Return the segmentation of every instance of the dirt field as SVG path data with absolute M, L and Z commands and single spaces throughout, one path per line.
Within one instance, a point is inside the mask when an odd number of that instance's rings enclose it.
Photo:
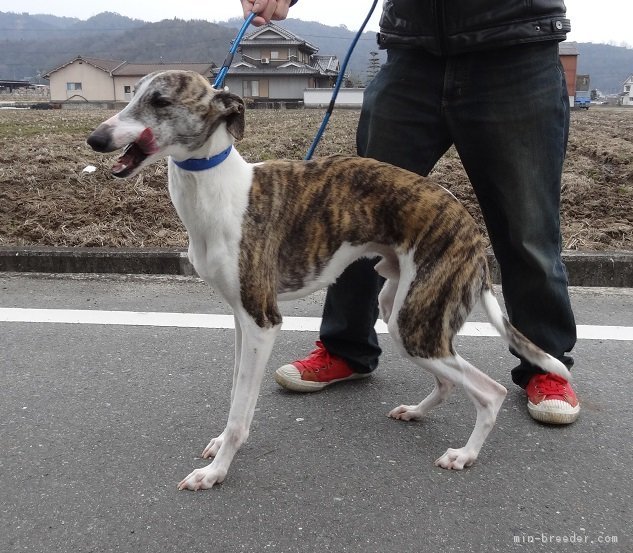
M 165 247 L 186 245 L 186 234 L 171 205 L 166 186 L 166 164 L 162 162 L 147 169 L 131 180 L 115 180 L 109 174 L 115 155 L 98 155 L 85 146 L 85 138 L 96 125 L 113 113 L 104 111 L 64 111 L 0 110 L 0 246 L 22 245 L 128 247 Z M 563 180 L 562 223 L 565 249 L 589 251 L 604 250 L 633 250 L 633 109 L 593 108 L 586 112 L 573 112 L 568 155 Z M 322 110 L 252 111 L 247 112 L 247 136 L 237 147 L 250 162 L 280 157 L 300 159 L 305 153 L 322 118 Z M 460 198 L 481 224 L 479 210 L 457 155 L 452 149 L 432 172 L 436 179 Z M 354 152 L 354 133 L 358 111 L 338 110 L 334 115 L 316 155 Z M 97 171 L 91 174 L 81 172 L 88 165 L 96 165 Z

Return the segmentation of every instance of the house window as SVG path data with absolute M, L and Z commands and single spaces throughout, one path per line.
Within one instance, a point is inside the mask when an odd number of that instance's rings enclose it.
M 131 86 L 129 85 L 124 85 L 124 93 L 127 94 L 131 94 Z
M 78 91 L 82 90 L 82 83 L 80 82 L 67 82 L 67 91 Z
M 259 97 L 259 81 L 248 81 L 244 80 L 243 83 L 243 96 L 248 97 Z
M 270 58 L 274 60 L 285 60 L 289 59 L 289 49 L 285 48 L 283 48 L 279 50 L 271 50 L 270 54 Z

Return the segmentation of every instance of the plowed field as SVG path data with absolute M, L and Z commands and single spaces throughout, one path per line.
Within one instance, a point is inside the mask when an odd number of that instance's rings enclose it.
M 168 247 L 186 245 L 186 234 L 169 200 L 166 183 L 166 165 L 164 161 L 146 169 L 138 176 L 129 180 L 116 180 L 109 175 L 116 154 L 102 155 L 92 152 L 84 142 L 90 131 L 114 112 L 88 110 L 68 111 L 0 110 L 0 246 L 35 245 L 121 247 Z M 586 112 L 573 112 L 568 152 L 563 179 L 562 214 L 564 248 L 568 250 L 633 250 L 633 109 L 595 107 Z M 248 161 L 259 161 L 278 157 L 302 159 L 323 116 L 321 110 L 252 110 L 247 113 L 246 137 L 237 147 Z M 484 229 L 477 204 L 457 154 L 451 149 L 433 170 L 433 176 L 462 200 Z M 353 154 L 358 111 L 337 110 L 316 155 L 335 153 Z M 98 169 L 91 174 L 82 171 L 89 164 Z

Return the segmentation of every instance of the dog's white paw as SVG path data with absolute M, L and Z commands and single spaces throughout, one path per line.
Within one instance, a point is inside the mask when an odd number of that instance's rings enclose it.
M 388 416 L 395 419 L 407 421 L 415 420 L 419 420 L 423 418 L 423 415 L 418 408 L 418 406 L 410 405 L 401 405 L 395 408 L 388 413 Z
M 195 470 L 179 483 L 178 488 L 180 490 L 190 490 L 194 491 L 208 489 L 214 485 L 220 483 L 225 479 L 227 472 L 226 470 L 221 470 L 211 464 L 203 468 Z
M 478 456 L 465 448 L 455 449 L 449 448 L 441 457 L 436 460 L 434 464 L 439 467 L 450 470 L 461 470 L 465 467 L 471 466 Z
M 215 457 L 219 450 L 224 440 L 224 431 L 219 436 L 211 440 L 204 450 L 202 454 L 202 458 L 207 459 L 213 457 Z

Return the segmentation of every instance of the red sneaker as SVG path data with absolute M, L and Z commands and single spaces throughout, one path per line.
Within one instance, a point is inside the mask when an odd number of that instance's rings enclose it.
M 533 419 L 552 424 L 569 424 L 575 421 L 579 416 L 580 406 L 575 394 L 569 382 L 557 375 L 549 374 L 537 374 L 531 378 L 526 388 L 528 399 L 528 410 Z
M 274 374 L 275 381 L 281 386 L 289 390 L 300 392 L 311 392 L 318 391 L 334 383 L 368 377 L 370 373 L 356 373 L 349 367 L 348 363 L 341 358 L 330 354 L 320 341 L 316 342 L 317 348 L 309 354 L 306 358 L 281 367 Z

